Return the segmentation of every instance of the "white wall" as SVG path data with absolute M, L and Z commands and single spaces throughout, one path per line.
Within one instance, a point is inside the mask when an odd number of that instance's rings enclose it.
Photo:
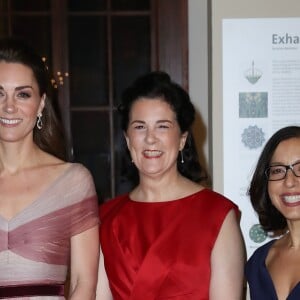
M 221 170 L 223 170 L 222 151 L 222 144 L 223 138 L 222 125 L 222 20 L 225 18 L 243 18 L 294 17 L 300 17 L 300 0 L 263 0 L 265 1 L 257 0 L 248 1 L 234 0 L 211 0 L 212 12 L 212 48 L 213 52 L 212 61 L 212 121 L 213 122 L 212 127 L 212 157 L 213 163 L 212 167 L 214 176 L 213 177 L 213 185 L 214 189 L 222 193 L 223 191 L 223 179 Z
M 195 106 L 197 111 L 197 115 L 194 128 L 194 134 L 201 162 L 209 171 L 211 174 L 210 166 L 211 166 L 209 150 L 210 146 L 209 145 L 211 139 L 209 139 L 211 127 L 209 124 L 210 120 L 209 113 L 210 115 L 209 84 L 209 70 L 208 33 L 208 11 L 207 0 L 188 0 L 189 30 L 189 91 L 192 101 Z
M 222 123 L 222 22 L 223 18 L 296 17 L 300 17 L 300 0 L 254 0 L 250 1 L 232 0 L 188 0 L 189 28 L 189 90 L 192 100 L 198 111 L 194 132 L 201 158 L 201 162 L 205 164 L 213 176 L 213 187 L 216 191 L 223 192 L 223 175 L 221 170 L 223 170 L 222 153 L 223 138 Z M 210 66 L 209 59 L 210 55 L 212 58 L 212 66 Z M 208 25 L 211 24 L 211 33 Z

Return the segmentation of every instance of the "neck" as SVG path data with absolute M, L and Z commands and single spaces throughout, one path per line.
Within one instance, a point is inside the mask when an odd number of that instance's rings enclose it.
M 141 176 L 140 180 L 140 184 L 135 188 L 131 194 L 132 198 L 137 201 L 152 202 L 159 202 L 173 200 L 181 198 L 185 196 L 189 193 L 199 190 L 200 186 L 190 182 L 189 180 L 182 176 L 178 172 L 172 176 L 163 176 L 160 178 L 152 178 Z
M 300 248 L 300 223 L 298 220 L 297 222 L 289 223 L 289 231 L 286 236 L 287 236 L 287 246 L 290 248 L 299 250 Z
M 12 143 L 2 143 L 0 146 L 0 172 L 7 172 L 11 174 L 17 173 L 23 169 L 35 165 L 39 159 L 38 153 L 40 150 L 33 142 L 30 146 L 22 144 L 23 145 Z

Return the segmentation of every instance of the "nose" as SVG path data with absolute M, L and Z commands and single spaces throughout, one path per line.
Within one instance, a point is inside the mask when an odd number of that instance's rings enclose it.
M 294 174 L 292 169 L 288 169 L 286 173 L 286 177 L 284 178 L 285 184 L 289 187 L 293 187 L 298 180 L 299 180 L 298 177 L 294 176 L 296 175 Z
M 17 107 L 13 98 L 7 96 L 5 100 L 4 99 L 3 107 L 3 111 L 9 114 L 14 113 L 17 111 Z
M 149 144 L 151 144 L 155 142 L 156 138 L 154 130 L 148 128 L 146 132 L 145 141 Z

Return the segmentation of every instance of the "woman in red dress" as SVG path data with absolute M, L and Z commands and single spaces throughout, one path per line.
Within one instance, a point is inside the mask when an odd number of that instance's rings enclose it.
M 99 273 L 97 299 L 133 300 L 170 299 L 193 299 L 230 300 L 241 299 L 243 287 L 244 248 L 238 221 L 238 209 L 236 205 L 221 195 L 199 184 L 202 172 L 197 157 L 191 133 L 191 126 L 194 120 L 195 111 L 188 94 L 164 72 L 153 72 L 139 78 L 125 91 L 119 108 L 122 118 L 122 127 L 131 159 L 131 164 L 138 172 L 138 182 L 130 192 L 105 203 L 100 209 L 100 235 L 101 253 Z

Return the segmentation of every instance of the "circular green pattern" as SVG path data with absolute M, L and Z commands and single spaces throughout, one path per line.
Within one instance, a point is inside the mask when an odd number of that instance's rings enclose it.
M 265 241 L 267 237 L 267 235 L 265 231 L 262 228 L 260 224 L 256 224 L 252 226 L 249 231 L 249 235 L 250 239 L 256 243 L 261 243 Z

